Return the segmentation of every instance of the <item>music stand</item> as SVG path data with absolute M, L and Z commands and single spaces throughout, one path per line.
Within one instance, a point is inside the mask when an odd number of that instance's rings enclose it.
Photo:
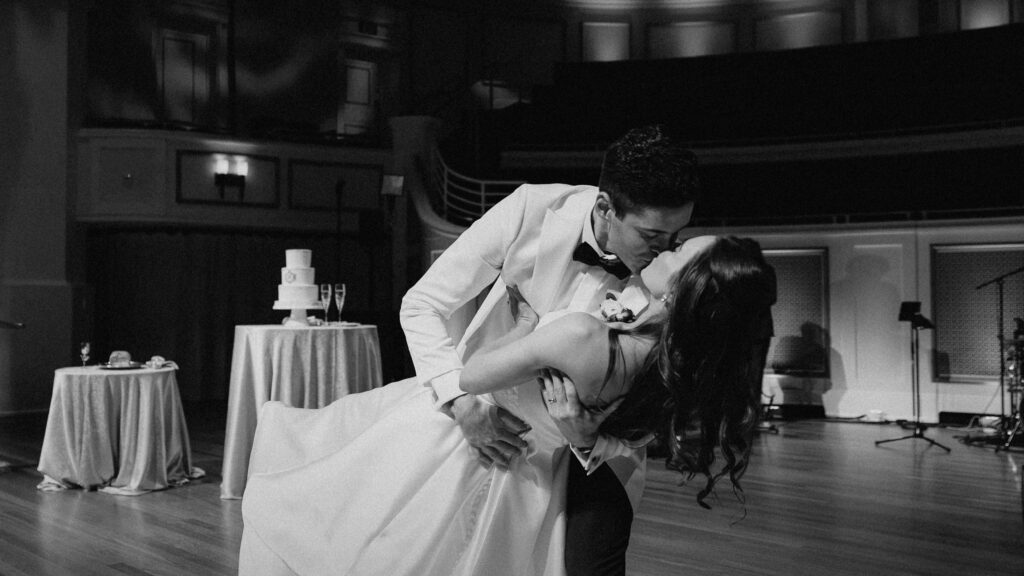
M 898 320 L 902 322 L 909 322 L 911 327 L 912 390 L 913 402 L 913 434 L 899 438 L 876 441 L 876 446 L 886 443 L 902 440 L 920 438 L 951 453 L 950 448 L 924 435 L 927 425 L 920 423 L 920 381 L 918 357 L 919 353 L 919 331 L 923 329 L 934 329 L 934 324 L 920 313 L 921 302 L 901 302 Z

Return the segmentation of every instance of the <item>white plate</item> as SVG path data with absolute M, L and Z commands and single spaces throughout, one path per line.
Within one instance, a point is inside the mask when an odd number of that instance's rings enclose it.
M 99 368 L 109 370 L 121 370 L 140 369 L 144 367 L 143 363 L 135 362 L 134 361 L 127 365 L 112 365 L 108 363 L 98 364 Z

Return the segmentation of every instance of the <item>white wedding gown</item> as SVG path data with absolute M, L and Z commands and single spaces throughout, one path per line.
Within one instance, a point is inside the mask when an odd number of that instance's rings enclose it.
M 433 409 L 431 391 L 411 379 L 343 398 L 320 410 L 295 409 L 273 401 L 262 408 L 250 463 L 249 477 L 242 505 L 244 528 L 239 567 L 240 576 L 278 575 L 483 576 L 564 575 L 565 491 L 570 450 L 547 414 L 537 381 L 482 397 L 517 414 L 533 428 L 524 437 L 530 445 L 508 470 L 485 469 L 475 457 L 455 421 Z

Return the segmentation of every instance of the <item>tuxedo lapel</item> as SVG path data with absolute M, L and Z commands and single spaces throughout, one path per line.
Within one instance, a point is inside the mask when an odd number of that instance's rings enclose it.
M 536 239 L 536 250 L 514 250 L 508 254 L 499 277 L 474 316 L 457 350 L 464 362 L 483 344 L 508 332 L 511 328 L 511 317 L 507 311 L 505 286 L 518 286 L 526 299 L 538 314 L 543 315 L 557 302 L 566 272 L 571 263 L 572 253 L 580 239 L 585 217 L 593 207 L 596 197 L 596 190 L 572 194 L 556 208 L 543 208 L 543 218 L 537 217 L 529 227 L 531 220 L 527 219 L 527 228 L 522 231 L 523 235 L 533 234 Z M 536 213 L 540 215 L 540 207 Z
M 542 315 L 549 311 L 559 294 L 563 278 L 572 259 L 572 254 L 581 238 L 585 215 L 589 213 L 596 197 L 596 193 L 581 193 L 569 198 L 564 205 L 556 209 L 548 209 L 540 231 L 536 261 L 534 267 L 531 293 L 536 302 L 531 302 L 537 312 Z

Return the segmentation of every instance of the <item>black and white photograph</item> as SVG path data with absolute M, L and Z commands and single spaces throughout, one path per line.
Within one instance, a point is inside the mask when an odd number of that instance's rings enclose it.
M 0 576 L 960 576 L 1024 573 L 1024 0 L 0 0 Z

